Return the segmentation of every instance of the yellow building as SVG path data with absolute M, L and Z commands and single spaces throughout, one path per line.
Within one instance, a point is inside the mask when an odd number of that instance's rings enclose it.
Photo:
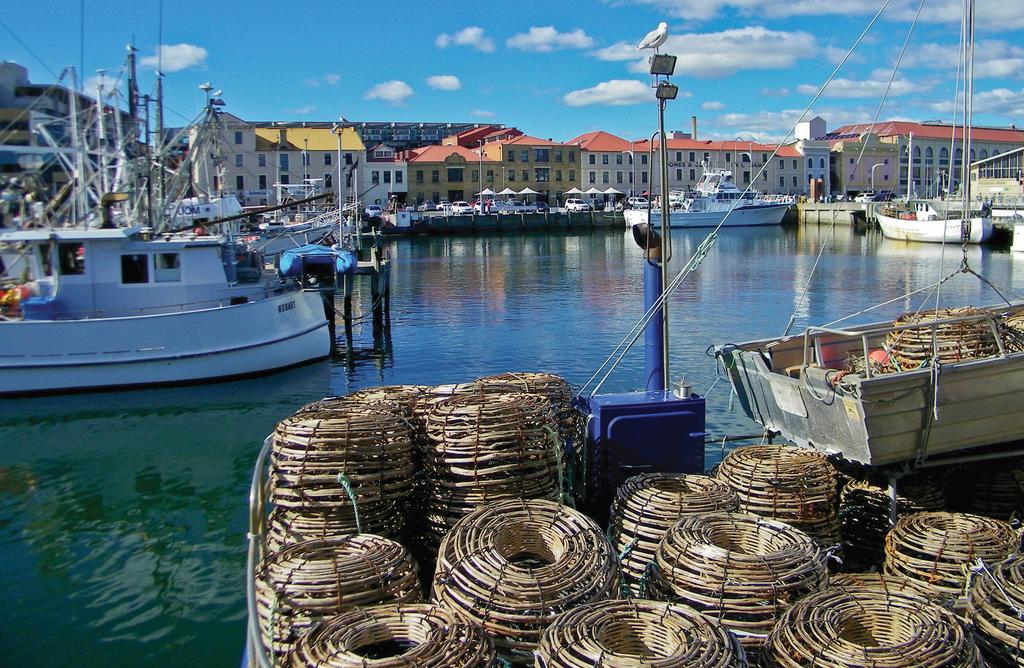
M 436 203 L 444 200 L 453 201 L 474 201 L 476 193 L 488 188 L 495 191 L 500 190 L 499 162 L 484 152 L 459 146 L 428 146 L 407 152 L 408 190 L 407 202 L 417 204 L 428 200 Z
M 830 141 L 833 186 L 834 192 L 846 194 L 870 191 L 895 193 L 897 189 L 896 177 L 898 168 L 898 148 L 894 143 L 884 142 L 874 133 L 869 132 Z
M 520 135 L 510 139 L 485 144 L 484 149 L 486 156 L 497 162 L 498 169 L 495 173 L 498 191 L 508 188 L 518 191 L 529 188 L 539 193 L 536 198 L 554 205 L 565 200 L 565 190 L 580 187 L 580 149 L 577 145 L 559 143 L 527 135 Z

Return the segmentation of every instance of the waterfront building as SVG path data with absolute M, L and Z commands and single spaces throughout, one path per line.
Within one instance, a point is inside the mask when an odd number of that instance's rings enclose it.
M 483 150 L 487 157 L 496 162 L 499 170 L 495 174 L 498 191 L 508 188 L 518 191 L 529 188 L 539 193 L 536 198 L 553 205 L 564 202 L 566 190 L 581 186 L 580 179 L 579 146 L 569 143 L 561 143 L 524 134 L 520 134 L 514 137 L 489 141 L 485 138 Z
M 1018 203 L 1024 202 L 1024 146 L 1013 150 L 997 154 L 973 163 L 971 167 L 971 196 L 1000 201 L 1014 201 Z
M 634 187 L 641 177 L 637 173 L 632 146 L 633 142 L 604 131 L 595 131 L 580 135 L 566 143 L 578 146 L 580 150 L 580 159 L 581 189 L 586 190 L 596 188 L 603 191 L 611 187 L 629 196 L 637 195 L 640 191 Z M 646 175 L 649 166 L 643 165 L 642 174 Z
M 194 188 L 201 194 L 212 196 L 235 195 L 243 206 L 257 206 L 275 203 L 275 184 L 299 184 L 309 180 L 317 181 L 327 190 L 334 190 L 345 201 L 351 201 L 369 185 L 364 145 L 355 130 L 348 126 L 306 126 L 302 124 L 267 122 L 248 122 L 228 113 L 220 113 L 222 131 L 219 139 L 220 155 L 209 154 L 196 161 L 192 175 Z M 198 128 L 190 132 L 190 143 L 194 143 Z
M 496 191 L 502 189 L 500 185 L 500 162 L 480 149 L 472 149 L 461 146 L 447 146 L 435 145 L 410 150 L 398 156 L 398 160 L 405 160 L 407 167 L 407 203 L 418 204 L 428 200 L 436 203 L 445 200 L 452 202 L 461 200 L 472 201 L 476 193 L 488 188 Z
M 355 130 L 365 145 L 369 146 L 384 143 L 399 151 L 434 144 L 441 144 L 445 137 L 478 128 L 480 123 L 454 122 L 394 122 L 390 121 L 374 122 L 354 122 L 342 119 L 341 125 Z M 328 122 L 319 124 L 328 127 L 334 124 Z M 502 125 L 489 124 L 496 128 L 504 128 Z
M 506 128 L 502 125 L 487 124 L 479 126 L 446 136 L 442 139 L 441 144 L 447 146 L 462 146 L 468 148 L 476 148 L 489 141 L 495 141 L 499 139 L 511 138 L 522 134 L 522 132 L 514 128 Z
M 894 193 L 898 187 L 896 178 L 898 161 L 897 147 L 894 143 L 883 142 L 873 131 L 829 140 L 831 155 L 831 171 L 835 194 L 852 194 L 872 190 L 879 193 Z
M 875 124 L 856 124 L 843 126 L 822 137 L 831 143 L 840 140 L 856 139 L 868 133 L 874 134 L 880 142 L 895 146 L 898 158 L 898 177 L 892 190 L 895 194 L 928 197 L 937 196 L 958 190 L 961 177 L 963 152 L 960 143 L 962 139 L 962 128 L 939 122 L 886 121 Z M 1014 127 L 1004 128 L 973 126 L 971 133 L 972 150 L 968 160 L 972 163 L 1013 150 L 1024 146 L 1024 131 Z M 844 163 L 849 164 L 850 157 L 842 150 Z
M 366 150 L 366 167 L 365 172 L 367 176 L 365 186 L 361 185 L 359 199 L 365 204 L 377 204 L 385 207 L 393 200 L 398 204 L 405 204 L 408 191 L 407 163 L 394 148 L 386 144 L 379 144 Z

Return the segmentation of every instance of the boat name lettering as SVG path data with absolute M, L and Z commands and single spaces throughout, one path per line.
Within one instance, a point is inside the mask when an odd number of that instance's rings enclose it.
M 292 310 L 296 307 L 296 302 L 293 300 L 286 303 L 278 305 L 278 312 L 281 313 Z

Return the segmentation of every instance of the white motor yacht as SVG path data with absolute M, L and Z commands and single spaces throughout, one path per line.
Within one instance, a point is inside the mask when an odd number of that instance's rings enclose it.
M 793 201 L 792 197 L 777 197 L 767 198 L 756 192 L 745 192 L 737 187 L 729 170 L 707 170 L 695 186 L 695 191 L 681 198 L 677 197 L 671 198 L 670 227 L 675 228 L 702 227 L 715 227 L 722 223 L 726 226 L 744 226 L 779 225 Z M 661 226 L 661 209 L 654 207 L 649 212 L 645 209 L 633 209 L 623 212 L 628 227 L 648 222 L 648 212 L 652 223 L 656 228 Z
M 907 241 L 938 243 L 959 243 L 963 241 L 976 244 L 986 242 L 991 235 L 993 230 L 991 217 L 987 215 L 972 215 L 965 217 L 959 213 L 954 214 L 947 210 L 939 211 L 933 203 L 924 201 L 914 202 L 912 208 L 900 209 L 889 207 L 883 208 L 876 212 L 876 217 L 885 238 Z

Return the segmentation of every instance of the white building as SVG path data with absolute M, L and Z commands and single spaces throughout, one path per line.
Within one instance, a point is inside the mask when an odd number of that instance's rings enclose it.
M 402 159 L 394 148 L 385 144 L 379 144 L 366 150 L 366 166 L 363 172 L 365 177 L 360 186 L 360 200 L 366 204 L 376 204 L 386 207 L 393 198 L 399 204 L 406 203 L 408 191 L 408 163 Z

